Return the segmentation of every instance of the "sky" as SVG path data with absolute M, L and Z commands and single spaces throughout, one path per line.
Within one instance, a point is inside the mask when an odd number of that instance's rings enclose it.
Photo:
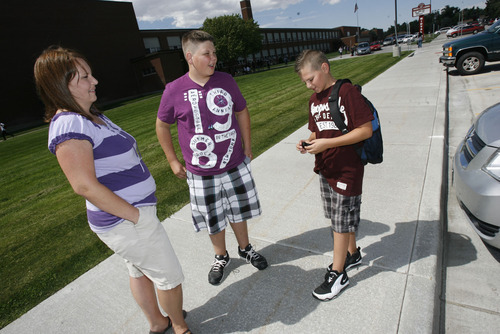
M 475 7 L 485 8 L 485 1 L 475 0 L 364 0 L 251 0 L 253 18 L 261 28 L 332 28 L 340 26 L 359 26 L 366 29 L 377 28 L 385 30 L 394 25 L 395 13 L 395 3 L 397 3 L 397 19 L 398 25 L 418 19 L 412 16 L 412 9 L 422 3 L 431 5 L 433 11 L 443 8 L 447 5 L 463 9 Z M 140 29 L 166 29 L 199 28 L 205 19 L 224 15 L 241 14 L 240 0 L 129 0 L 126 2 L 132 2 Z M 355 14 L 354 10 L 356 2 L 358 9 Z

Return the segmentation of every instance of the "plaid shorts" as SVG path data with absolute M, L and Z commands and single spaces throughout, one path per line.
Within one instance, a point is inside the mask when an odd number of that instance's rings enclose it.
M 228 171 L 218 175 L 208 176 L 199 176 L 187 171 L 187 182 L 189 186 L 192 212 L 192 216 L 194 227 L 197 232 L 203 229 L 208 229 L 209 234 L 215 234 L 223 230 L 227 227 L 227 221 L 234 223 L 242 222 L 260 215 L 261 209 L 257 191 L 251 172 L 250 159 L 246 158 L 240 165 Z
M 356 232 L 358 229 L 360 218 L 361 195 L 355 196 L 345 196 L 338 193 L 330 186 L 326 178 L 320 173 L 320 187 L 324 210 L 325 218 L 331 219 L 331 226 L 334 232 L 341 233 L 345 233 Z

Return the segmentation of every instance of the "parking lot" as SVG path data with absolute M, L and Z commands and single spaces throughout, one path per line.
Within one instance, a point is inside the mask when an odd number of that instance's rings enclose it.
M 486 63 L 485 70 L 476 75 L 468 76 L 460 76 L 454 67 L 449 69 L 449 183 L 447 231 L 444 235 L 445 239 L 443 271 L 443 287 L 441 317 L 443 321 L 441 332 L 452 333 L 480 333 L 493 332 L 500 322 L 500 292 L 498 279 L 500 275 L 500 250 L 486 246 L 474 231 L 463 214 L 458 204 L 452 183 L 452 158 L 459 143 L 464 137 L 474 120 L 484 109 L 500 101 L 500 63 Z M 446 42 L 445 35 L 438 38 Z

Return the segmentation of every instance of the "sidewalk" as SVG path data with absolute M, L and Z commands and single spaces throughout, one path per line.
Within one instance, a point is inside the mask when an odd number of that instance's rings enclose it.
M 308 138 L 307 126 L 303 127 L 253 161 L 252 166 L 263 209 L 263 216 L 248 223 L 251 242 L 270 262 L 270 268 L 258 271 L 237 257 L 235 239 L 228 229 L 228 250 L 233 259 L 229 267 L 230 273 L 220 286 L 211 286 L 206 279 L 213 257 L 210 241 L 205 232 L 193 233 L 189 205 L 163 222 L 183 267 L 186 279 L 184 285 L 184 307 L 188 312 L 187 320 L 194 333 L 321 333 L 334 328 L 337 333 L 429 333 L 438 328 L 442 229 L 440 217 L 446 75 L 438 61 L 442 40 L 438 38 L 388 70 L 363 87 L 363 93 L 374 103 L 380 114 L 385 147 L 383 164 L 366 166 L 361 221 L 357 244 L 362 247 L 363 265 L 348 272 L 351 283 L 336 300 L 320 302 L 311 297 L 311 291 L 321 283 L 327 265 L 331 262 L 332 240 L 328 221 L 323 216 L 317 176 L 312 172 L 314 156 L 300 154 L 294 149 L 298 140 Z M 112 256 L 2 330 L 1 334 L 24 333 L 147 333 L 148 324 L 132 297 L 128 287 L 127 270 L 120 257 Z

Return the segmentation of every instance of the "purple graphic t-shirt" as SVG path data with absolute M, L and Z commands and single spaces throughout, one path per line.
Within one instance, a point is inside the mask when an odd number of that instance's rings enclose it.
M 243 110 L 246 106 L 246 102 L 233 78 L 229 74 L 221 72 L 215 72 L 203 87 L 191 80 L 187 73 L 176 80 L 166 85 L 161 101 L 157 117 L 162 121 L 169 124 L 177 123 L 179 142 L 186 165 L 187 170 L 197 175 L 217 175 L 239 165 L 245 159 L 240 130 L 235 113 Z

